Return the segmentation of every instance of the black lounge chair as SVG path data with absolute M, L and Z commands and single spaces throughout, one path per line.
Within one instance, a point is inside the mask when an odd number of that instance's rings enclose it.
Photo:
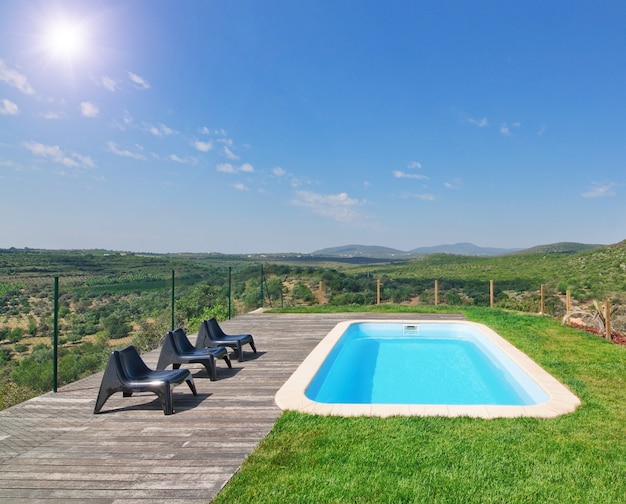
M 157 365 L 157 370 L 164 370 L 168 365 L 172 364 L 173 369 L 179 369 L 182 364 L 200 363 L 205 367 L 210 380 L 215 381 L 217 377 L 215 358 L 219 358 L 224 359 L 229 368 L 232 368 L 227 349 L 223 347 L 205 348 L 196 348 L 190 341 L 182 328 L 177 328 L 176 330 L 167 332 L 161 350 Z
M 216 347 L 223 346 L 232 348 L 239 361 L 243 361 L 243 355 L 242 346 L 249 343 L 254 353 L 257 353 L 253 338 L 251 334 L 228 335 L 224 333 L 215 318 L 211 318 L 203 321 L 200 327 L 196 341 L 196 347 Z
M 117 392 L 122 392 L 124 397 L 129 397 L 135 392 L 153 392 L 160 398 L 165 416 L 174 413 L 172 391 L 176 385 L 186 382 L 195 397 L 197 392 L 189 369 L 169 370 L 153 370 L 147 367 L 135 347 L 131 345 L 121 350 L 116 350 L 111 353 L 103 376 L 93 414 L 99 413 L 102 407 L 109 397 Z

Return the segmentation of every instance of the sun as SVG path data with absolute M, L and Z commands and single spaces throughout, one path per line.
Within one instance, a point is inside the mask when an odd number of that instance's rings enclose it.
M 44 36 L 44 40 L 45 48 L 49 55 L 55 58 L 60 58 L 67 61 L 74 60 L 85 54 L 87 50 L 87 34 L 84 26 L 78 21 L 67 18 L 57 18 L 50 21 L 46 29 Z

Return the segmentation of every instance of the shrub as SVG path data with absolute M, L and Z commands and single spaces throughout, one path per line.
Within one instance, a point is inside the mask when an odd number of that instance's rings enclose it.
M 7 347 L 0 347 L 0 364 L 8 363 L 11 359 L 11 350 Z
M 111 339 L 120 339 L 125 337 L 129 335 L 132 329 L 132 326 L 124 320 L 124 318 L 116 314 L 112 314 L 102 319 L 102 323 L 106 332 Z
M 52 380 L 52 365 L 44 366 L 30 356 L 20 361 L 12 372 L 12 378 L 18 386 L 25 387 L 29 387 L 38 392 L 45 392 L 51 390 Z
M 19 328 L 14 328 L 9 334 L 9 341 L 13 343 L 15 343 L 19 342 L 22 338 L 23 334 L 23 330 L 22 329 L 18 327 Z
M 18 343 L 14 345 L 14 350 L 19 353 L 22 354 L 28 351 L 28 345 L 22 343 Z
M 155 321 L 145 321 L 141 323 L 138 333 L 133 337 L 132 344 L 137 348 L 139 352 L 143 352 L 151 350 L 158 347 L 160 344 L 164 335 L 169 328 L 164 316 Z

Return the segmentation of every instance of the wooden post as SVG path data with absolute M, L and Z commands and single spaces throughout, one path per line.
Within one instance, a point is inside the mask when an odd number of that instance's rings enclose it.
M 436 307 L 438 304 L 438 281 L 439 280 L 435 279 L 434 290 L 434 295 L 435 298 L 434 303 Z
M 568 314 L 571 310 L 571 294 L 569 289 L 567 289 L 566 294 L 566 311 Z
M 606 339 L 611 340 L 611 330 L 610 309 L 610 301 L 606 299 L 605 304 L 605 327 L 606 331 L 605 335 Z
M 490 307 L 493 308 L 494 306 L 494 284 L 493 280 L 490 280 Z
M 380 305 L 381 299 L 381 283 L 380 279 L 377 279 L 377 305 Z
M 545 313 L 545 287 L 542 283 L 541 288 L 541 299 L 540 314 L 544 315 Z
M 323 289 L 323 284 L 321 280 L 319 281 L 318 294 L 318 299 L 320 304 L 323 304 L 324 300 Z

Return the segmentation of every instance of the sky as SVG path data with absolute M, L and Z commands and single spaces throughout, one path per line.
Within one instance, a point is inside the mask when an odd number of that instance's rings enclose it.
M 3 0 L 0 6 L 0 248 L 103 249 L 138 252 L 309 253 L 323 248 L 352 244 L 385 246 L 403 250 L 463 242 L 485 247 L 523 248 L 566 241 L 611 245 L 626 238 L 626 1 L 454 0 L 227 0 Z

